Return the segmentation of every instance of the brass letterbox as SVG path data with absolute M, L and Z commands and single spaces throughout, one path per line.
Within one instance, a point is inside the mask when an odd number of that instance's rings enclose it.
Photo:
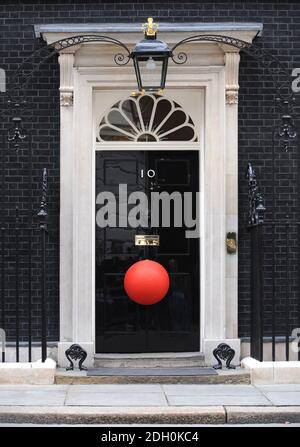
M 159 235 L 135 235 L 135 245 L 138 246 L 159 246 L 160 241 L 159 239 Z

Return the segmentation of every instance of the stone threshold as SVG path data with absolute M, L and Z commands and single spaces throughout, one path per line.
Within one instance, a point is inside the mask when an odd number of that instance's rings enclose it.
M 94 354 L 94 367 L 97 368 L 161 368 L 168 367 L 166 368 L 187 367 L 205 367 L 205 362 L 204 353 L 196 352 L 191 353 L 186 352 L 182 353 L 153 353 L 131 354 Z
M 86 371 L 67 371 L 64 369 L 57 369 L 55 375 L 55 384 L 62 384 L 76 385 L 85 384 L 194 384 L 200 383 L 203 384 L 250 384 L 250 373 L 242 368 L 238 368 L 234 370 L 217 370 L 217 375 L 210 375 L 186 376 L 182 375 L 174 376 L 156 376 L 152 375 L 126 376 L 121 375 L 109 376 L 87 376 Z

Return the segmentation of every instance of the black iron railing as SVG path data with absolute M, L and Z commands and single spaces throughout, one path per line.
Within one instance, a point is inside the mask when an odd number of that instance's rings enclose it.
M 271 342 L 271 357 L 272 361 L 279 359 L 283 360 L 282 355 L 277 352 L 278 342 L 284 343 L 284 359 L 288 361 L 291 357 L 292 342 L 300 331 L 300 302 L 298 294 L 300 287 L 300 264 L 299 260 L 300 236 L 300 222 L 289 220 L 288 215 L 285 220 L 269 221 L 264 219 L 265 208 L 258 188 L 255 171 L 249 162 L 248 167 L 249 199 L 249 213 L 248 226 L 250 235 L 251 257 L 251 273 L 250 277 L 251 299 L 250 355 L 260 361 L 265 360 L 264 349 L 266 342 Z M 300 352 L 298 348 L 296 357 L 300 360 Z
M 15 345 L 15 361 L 20 362 L 20 345 L 27 347 L 27 361 L 32 362 L 32 351 L 33 343 L 41 342 L 41 356 L 43 363 L 47 357 L 47 316 L 46 312 L 47 294 L 47 212 L 46 198 L 47 188 L 47 170 L 43 169 L 42 196 L 39 210 L 37 214 L 39 220 L 31 226 L 24 225 L 20 220 L 18 207 L 15 208 L 15 215 L 6 226 L 2 226 L 0 235 L 1 239 L 0 243 L 1 249 L 0 265 L 1 279 L 0 283 L 1 311 L 1 337 L 5 336 L 7 345 Z M 2 351 L 2 363 L 7 360 L 5 351 Z

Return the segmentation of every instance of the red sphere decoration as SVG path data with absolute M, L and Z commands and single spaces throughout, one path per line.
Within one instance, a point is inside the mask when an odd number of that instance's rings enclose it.
M 139 304 L 150 305 L 157 303 L 165 297 L 169 289 L 170 281 L 168 273 L 164 267 L 160 263 L 149 260 L 144 260 L 134 263 L 127 271 L 124 280 L 124 287 L 127 294 L 130 299 Z

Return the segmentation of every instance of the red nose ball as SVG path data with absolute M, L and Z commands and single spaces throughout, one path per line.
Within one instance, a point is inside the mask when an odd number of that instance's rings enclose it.
M 168 273 L 164 267 L 157 262 L 149 260 L 143 260 L 135 263 L 126 272 L 124 280 L 124 288 L 129 298 L 139 304 L 150 305 L 157 303 L 165 297 L 168 291 L 170 285 L 170 281 Z

